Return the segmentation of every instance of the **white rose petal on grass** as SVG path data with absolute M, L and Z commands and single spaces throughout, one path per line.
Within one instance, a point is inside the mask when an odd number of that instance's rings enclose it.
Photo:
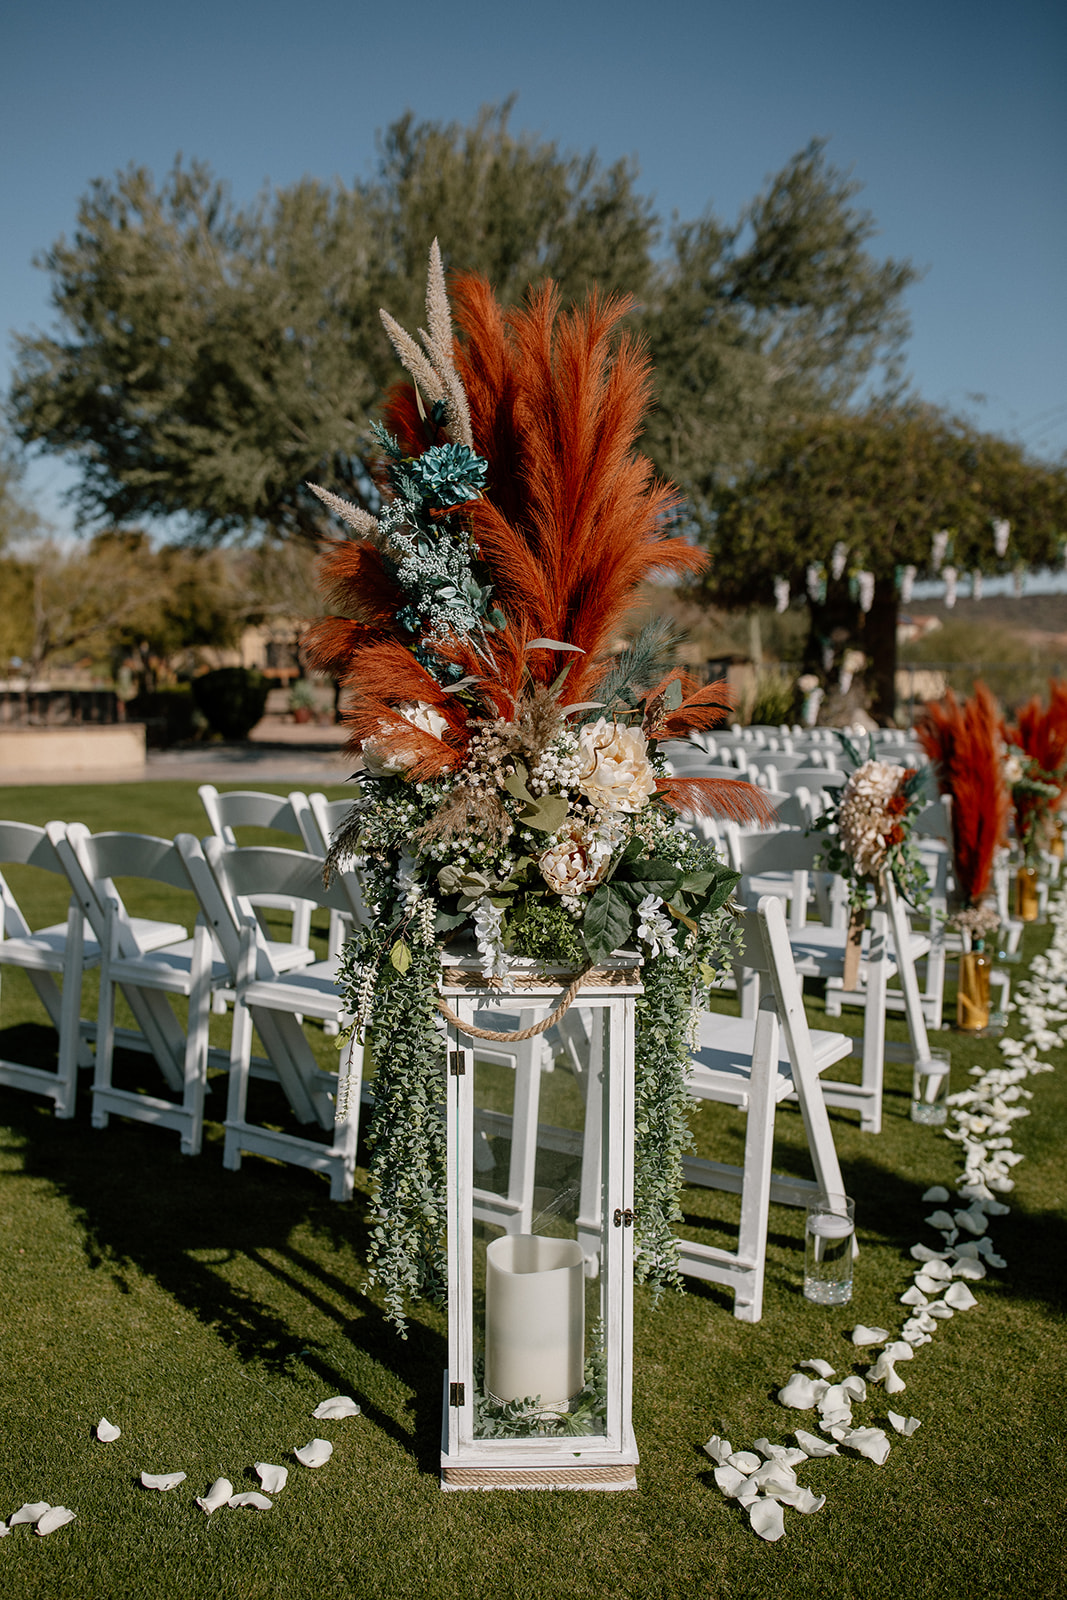
M 969 1309 L 977 1305 L 978 1301 L 963 1282 L 955 1282 L 946 1292 L 944 1296 L 945 1303 L 957 1311 Z
M 938 1230 L 951 1230 L 955 1227 L 954 1216 L 943 1210 L 937 1210 L 924 1219 L 927 1224 Z
M 286 1467 L 263 1462 L 256 1462 L 255 1468 L 265 1492 L 272 1495 L 281 1492 L 286 1485 L 288 1477 L 288 1471 Z
M 850 1336 L 854 1346 L 859 1347 L 870 1345 L 881 1344 L 889 1337 L 888 1330 L 876 1327 L 868 1327 L 860 1323 L 853 1330 Z
M 985 1233 L 988 1227 L 988 1223 L 984 1213 L 968 1209 L 955 1212 L 954 1220 L 957 1227 L 977 1236 Z
M 754 1532 L 767 1542 L 775 1542 L 784 1536 L 784 1511 L 776 1500 L 764 1499 L 756 1502 L 749 1507 L 750 1523 Z
M 254 1491 L 248 1491 L 231 1496 L 227 1503 L 229 1507 L 237 1509 L 255 1509 L 261 1511 L 269 1511 L 272 1507 L 272 1501 L 264 1494 Z
M 953 1276 L 971 1281 L 982 1281 L 987 1275 L 987 1269 L 985 1264 L 981 1261 L 969 1258 L 962 1258 L 955 1263 L 953 1269 Z
M 322 1401 L 311 1414 L 314 1420 L 333 1420 L 354 1417 L 361 1414 L 361 1408 L 349 1396 L 339 1395 Z
M 753 1481 L 767 1496 L 777 1497 L 779 1493 L 789 1493 L 797 1487 L 796 1473 L 793 1469 L 780 1462 L 768 1461 L 752 1475 Z
M 121 1429 L 107 1420 L 106 1417 L 102 1417 L 95 1427 L 96 1438 L 102 1442 L 113 1442 L 121 1436 Z
M 825 1360 L 816 1358 L 800 1362 L 797 1365 L 802 1369 L 808 1369 L 816 1373 L 818 1377 L 827 1380 L 835 1376 L 835 1369 Z
M 710 1458 L 722 1465 L 726 1465 L 733 1451 L 730 1441 L 713 1434 L 705 1444 L 703 1448 Z
M 761 1457 L 752 1451 L 738 1451 L 731 1454 L 728 1460 L 728 1465 L 748 1476 L 755 1472 L 761 1465 Z
M 937 1252 L 922 1243 L 918 1243 L 910 1247 L 910 1254 L 913 1259 L 925 1263 L 936 1260 L 940 1261 L 945 1259 L 947 1252 Z
M 794 1372 L 786 1384 L 778 1393 L 778 1400 L 782 1405 L 795 1409 L 812 1409 L 826 1392 L 828 1385 L 825 1380 L 808 1378 L 802 1373 Z
M 952 1306 L 947 1304 L 943 1300 L 932 1302 L 929 1308 L 929 1316 L 940 1321 L 949 1320 L 954 1314 Z
M 922 1271 L 915 1278 L 914 1288 L 924 1295 L 940 1294 L 943 1281 Z
M 227 1478 L 219 1478 L 213 1482 L 204 1496 L 196 1498 L 196 1503 L 207 1515 L 211 1515 L 213 1511 L 228 1503 L 234 1492 L 233 1484 Z
M 826 1502 L 825 1495 L 815 1495 L 813 1491 L 804 1486 L 798 1485 L 790 1492 L 784 1492 L 776 1496 L 780 1504 L 787 1506 L 804 1515 L 809 1515 L 822 1509 Z
M 160 1491 L 168 1491 L 176 1487 L 186 1479 L 186 1474 L 182 1472 L 161 1474 L 152 1474 L 142 1471 L 140 1480 L 143 1487 Z
M 772 1444 L 766 1437 L 754 1441 L 753 1448 L 758 1451 L 769 1460 L 777 1461 L 791 1467 L 798 1465 L 806 1459 L 806 1453 L 801 1449 Z
M 333 1445 L 328 1441 L 316 1437 L 303 1447 L 294 1449 L 293 1454 L 302 1465 L 309 1468 L 319 1468 L 328 1462 L 333 1452 Z
M 921 1202 L 936 1204 L 950 1200 L 950 1193 L 947 1189 L 940 1185 L 934 1185 L 925 1192 L 921 1197 Z
M 952 1265 L 946 1260 L 937 1258 L 923 1264 L 921 1268 L 914 1273 L 915 1281 L 919 1282 L 923 1277 L 939 1282 L 948 1283 L 952 1278 Z
M 890 1440 L 883 1429 L 867 1427 L 850 1430 L 842 1441 L 848 1448 L 853 1449 L 876 1464 L 883 1465 L 891 1450 Z
M 900 1303 L 912 1307 L 925 1308 L 929 1303 L 928 1296 L 915 1284 L 899 1297 Z
M 74 1520 L 77 1513 L 64 1506 L 58 1505 L 50 1508 L 36 1522 L 35 1531 L 38 1536 L 45 1536 Z
M 6 1537 L 10 1533 L 10 1529 L 7 1523 L 0 1518 L 0 1538 Z
M 727 1498 L 737 1498 L 747 1480 L 746 1475 L 729 1465 L 721 1465 L 715 1468 L 714 1477 L 717 1485 Z
M 896 1432 L 909 1437 L 921 1426 L 919 1419 L 912 1417 L 906 1419 L 901 1415 L 889 1409 L 887 1413 L 888 1419 Z
M 798 1444 L 810 1458 L 821 1458 L 839 1454 L 837 1443 L 832 1444 L 805 1430 L 797 1429 L 794 1434 Z
M 35 1502 L 33 1503 L 25 1503 L 8 1519 L 10 1528 L 22 1524 L 34 1524 L 46 1513 L 51 1509 L 50 1502 Z

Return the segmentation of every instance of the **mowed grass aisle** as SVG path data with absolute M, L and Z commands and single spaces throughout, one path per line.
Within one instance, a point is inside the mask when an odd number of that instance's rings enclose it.
M 1067 1237 L 1067 1053 L 1047 1053 L 1059 1071 L 1030 1080 L 1032 1114 L 1012 1129 L 1021 1162 L 1010 1216 L 992 1220 L 991 1233 L 1009 1268 L 974 1286 L 979 1306 L 950 1320 L 902 1371 L 908 1390 L 888 1404 L 923 1421 L 912 1439 L 897 1439 L 884 1467 L 853 1457 L 804 1463 L 799 1480 L 828 1495 L 825 1509 L 810 1518 L 786 1511 L 786 1539 L 766 1546 L 717 1489 L 701 1443 L 714 1431 L 745 1448 L 763 1434 L 782 1444 L 813 1415 L 782 1410 L 773 1397 L 798 1360 L 821 1355 L 843 1374 L 870 1365 L 844 1338 L 856 1321 L 899 1329 L 913 1241 L 940 1242 L 923 1223 L 922 1190 L 958 1173 L 956 1146 L 908 1119 L 909 1076 L 889 1066 L 883 1134 L 862 1136 L 849 1113 L 832 1114 L 845 1179 L 856 1200 L 861 1248 L 852 1307 L 819 1309 L 802 1300 L 802 1214 L 773 1207 L 764 1319 L 754 1327 L 734 1321 L 727 1295 L 694 1285 L 653 1307 L 645 1290 L 636 1299 L 635 1423 L 641 1455 L 638 1494 L 441 1494 L 437 1478 L 446 1325 L 440 1312 L 418 1308 L 406 1343 L 395 1338 L 366 1279 L 367 1174 L 361 1169 L 354 1204 L 338 1207 L 312 1175 L 250 1158 L 236 1175 L 220 1168 L 225 1079 L 208 1098 L 208 1133 L 199 1159 L 180 1157 L 177 1136 L 117 1120 L 94 1132 L 84 1088 L 74 1122 L 61 1123 L 34 1097 L 0 1089 L 0 1517 L 37 1498 L 71 1506 L 78 1520 L 42 1540 L 22 1527 L 0 1542 L 0 1591 L 16 1600 L 255 1600 L 260 1597 L 427 1596 L 456 1600 L 688 1596 L 1055 1596 L 1064 1594 Z M 204 829 L 193 784 L 0 791 L 0 816 L 41 822 L 51 816 L 160 833 Z M 218 1475 L 253 1489 L 256 1460 L 289 1464 L 291 1479 L 269 1513 L 223 1510 L 208 1519 L 193 1502 Z M 42 1059 L 52 1044 L 27 987 L 4 973 L 0 1054 Z M 737 1160 L 744 1123 L 721 1107 L 704 1107 L 696 1124 L 702 1154 Z M 808 1171 L 797 1114 L 780 1113 L 776 1169 Z M 946 1033 L 959 1088 L 970 1065 L 999 1061 L 995 1045 Z M 337 1392 L 353 1395 L 364 1415 L 337 1423 L 312 1421 L 315 1404 Z M 334 1441 L 333 1459 L 318 1472 L 299 1467 L 289 1452 L 317 1435 Z M 186 1471 L 187 1482 L 166 1495 L 140 1488 L 140 1472 Z M 707 1193 L 691 1200 L 696 1209 L 730 1227 L 730 1198 Z M 877 1387 L 856 1420 L 885 1426 L 887 1399 Z M 116 1444 L 99 1444 L 91 1431 L 103 1414 L 123 1428 Z M 1023 946 L 1027 959 L 1047 941 L 1047 930 L 1031 930 Z

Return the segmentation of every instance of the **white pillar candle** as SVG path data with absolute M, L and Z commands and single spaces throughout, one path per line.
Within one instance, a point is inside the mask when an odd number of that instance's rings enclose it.
M 582 1389 L 584 1381 L 584 1309 L 585 1291 L 584 1254 L 578 1241 L 522 1234 L 504 1236 L 490 1243 L 487 1252 L 485 1354 L 486 1389 L 493 1398 L 501 1402 L 540 1396 L 544 1406 L 562 1406 Z

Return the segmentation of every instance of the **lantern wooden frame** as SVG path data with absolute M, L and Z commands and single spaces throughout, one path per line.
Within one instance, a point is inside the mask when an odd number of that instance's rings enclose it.
M 635 998 L 641 991 L 638 956 L 613 956 L 611 966 L 587 972 L 572 1003 L 600 1014 L 604 1022 L 593 1030 L 594 1050 L 600 1043 L 600 1063 L 591 1060 L 585 1120 L 598 1119 L 598 1137 L 586 1137 L 578 1233 L 588 1254 L 599 1243 L 599 1262 L 589 1264 L 599 1275 L 607 1377 L 607 1422 L 602 1435 L 481 1439 L 474 1437 L 473 1222 L 485 1212 L 476 1202 L 473 1167 L 475 1038 L 448 1023 L 447 1120 L 448 1248 L 448 1370 L 445 1376 L 441 1479 L 442 1489 L 559 1488 L 612 1491 L 635 1488 L 638 1454 L 632 1428 L 634 1087 Z M 574 973 L 538 970 L 532 962 L 515 962 L 506 979 L 486 982 L 476 960 L 446 955 L 441 980 L 441 996 L 465 1025 L 473 1024 L 478 1006 L 513 1011 L 555 1007 Z M 519 1231 L 517 1217 L 504 1212 L 494 1220 L 507 1231 Z M 590 1224 L 596 1218 L 599 1233 L 592 1239 Z

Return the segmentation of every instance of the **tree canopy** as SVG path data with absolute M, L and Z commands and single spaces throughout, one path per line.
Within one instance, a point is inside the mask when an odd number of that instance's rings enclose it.
M 825 675 L 846 644 L 859 645 L 872 659 L 876 712 L 885 718 L 893 716 L 898 599 L 904 567 L 925 578 L 944 568 L 993 574 L 1056 560 L 1067 528 L 1067 470 L 1030 459 L 1022 448 L 931 407 L 916 405 L 871 406 L 860 412 L 824 412 L 778 429 L 762 463 L 718 493 L 705 590 L 727 605 L 767 603 L 779 583 L 782 596 L 803 597 L 812 612 L 806 669 Z M 1004 519 L 1011 527 L 1004 554 L 998 554 L 993 523 Z
M 730 227 L 712 215 L 677 225 L 657 258 L 658 223 L 629 163 L 603 168 L 594 154 L 565 155 L 551 142 L 509 131 L 507 106 L 485 111 L 468 127 L 401 119 L 384 134 L 376 177 L 347 185 L 307 179 L 240 207 L 205 165 L 177 163 L 161 184 L 138 166 L 93 184 L 80 204 L 75 231 L 39 258 L 51 278 L 56 328 L 21 339 L 9 410 L 22 442 L 74 458 L 80 470 L 75 509 L 88 526 L 180 515 L 193 535 L 209 542 L 234 534 L 318 535 L 324 512 L 303 486 L 310 479 L 373 506 L 372 412 L 398 370 L 376 314 L 384 304 L 406 324 L 416 322 L 429 242 L 437 234 L 449 269 L 485 272 L 504 302 L 514 302 L 545 275 L 557 279 L 565 301 L 581 297 L 590 286 L 631 293 L 658 372 L 659 402 L 643 444 L 659 469 L 687 493 L 694 530 L 707 532 L 717 487 L 756 460 L 769 422 L 804 406 L 841 404 L 881 368 L 892 377 L 906 327 L 901 296 L 915 274 L 907 264 L 876 260 L 868 251 L 874 221 L 853 203 L 858 186 L 830 165 L 819 142 L 794 158 Z

